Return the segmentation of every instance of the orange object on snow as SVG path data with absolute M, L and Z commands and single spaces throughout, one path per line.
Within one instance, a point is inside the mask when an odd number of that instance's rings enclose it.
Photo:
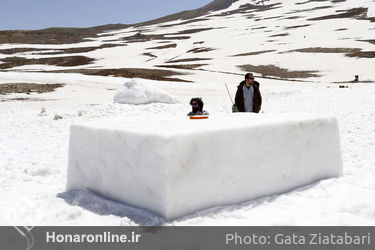
M 210 117 L 206 116 L 190 116 L 191 121 L 192 120 L 196 120 L 207 119 Z

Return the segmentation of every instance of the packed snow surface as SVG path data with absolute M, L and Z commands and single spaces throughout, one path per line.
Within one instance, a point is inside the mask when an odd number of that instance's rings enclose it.
M 122 205 L 102 200 L 98 202 L 99 197 L 82 191 L 79 196 L 70 196 L 66 199 L 58 199 L 58 194 L 64 193 L 66 188 L 68 159 L 69 129 L 71 124 L 94 121 L 100 118 L 119 116 L 126 118 L 137 116 L 157 119 L 162 116 L 183 117 L 191 110 L 189 103 L 191 97 L 201 96 L 205 103 L 205 107 L 213 116 L 229 114 L 231 103 L 223 84 L 198 83 L 150 82 L 177 97 L 179 103 L 173 105 L 158 103 L 143 105 L 132 105 L 113 103 L 113 97 L 126 79 L 120 78 L 62 74 L 26 73 L 9 72 L 0 74 L 0 82 L 8 82 L 67 83 L 64 87 L 58 89 L 54 92 L 42 94 L 13 94 L 1 97 L 0 108 L 1 117 L 0 126 L 0 179 L 2 195 L 0 221 L 0 225 L 10 225 L 8 213 L 15 213 L 17 207 L 28 208 L 25 213 L 16 214 L 24 224 L 29 225 L 30 211 L 39 211 L 43 216 L 38 225 L 141 225 L 146 222 L 138 219 L 140 214 Z M 232 206 L 221 206 L 191 215 L 172 222 L 167 225 L 375 225 L 375 108 L 375 85 L 368 83 L 351 84 L 347 89 L 338 88 L 338 84 L 289 82 L 257 78 L 261 85 L 264 113 L 279 113 L 285 116 L 289 113 L 310 113 L 337 117 L 339 122 L 344 170 L 342 177 L 323 180 L 313 185 L 286 193 L 239 204 Z M 242 77 L 234 77 L 228 87 L 233 95 Z M 55 114 L 61 115 L 64 119 L 54 120 Z M 39 115 L 44 106 L 45 112 L 43 116 Z M 147 223 L 160 220 L 151 218 Z M 31 98 L 26 101 L 19 98 Z
M 239 114 L 230 114 L 223 116 L 214 116 L 207 120 L 198 121 L 185 118 L 166 117 L 157 119 L 135 118 L 109 118 L 71 126 L 67 191 L 88 189 L 110 198 L 154 212 L 169 220 L 204 209 L 221 205 L 235 204 L 264 196 L 282 193 L 330 177 L 339 177 L 342 173 L 342 165 L 340 143 L 337 121 L 331 118 L 321 118 L 309 115 Z
M 169 94 L 165 91 L 152 85 L 151 83 L 147 84 L 144 84 L 139 80 L 132 79 L 131 81 L 125 83 L 123 88 L 114 96 L 114 102 L 118 103 L 127 104 L 139 104 L 162 103 L 166 103 L 173 104 L 177 101 Z
M 203 97 L 205 108 L 212 116 L 230 114 L 232 104 L 224 87 L 226 82 L 233 97 L 239 82 L 243 80 L 244 71 L 237 66 L 249 64 L 256 66 L 272 65 L 291 71 L 293 80 L 259 78 L 264 74 L 272 74 L 276 68 L 256 68 L 252 70 L 260 83 L 265 113 L 297 113 L 336 116 L 339 123 L 344 170 L 342 177 L 326 179 L 309 186 L 278 195 L 270 196 L 231 206 L 220 206 L 173 221 L 167 225 L 346 225 L 375 225 L 375 132 L 374 37 L 375 23 L 365 16 L 374 17 L 374 0 L 312 1 L 299 0 L 283 1 L 269 1 L 268 4 L 279 4 L 267 10 L 251 9 L 228 14 L 249 1 L 241 0 L 228 9 L 211 13 L 187 22 L 181 20 L 142 27 L 135 27 L 107 32 L 81 43 L 52 45 L 44 44 L 1 44 L 0 49 L 25 48 L 46 49 L 42 51 L 18 52 L 11 55 L 0 53 L 0 59 L 8 57 L 40 58 L 82 55 L 95 59 L 92 64 L 73 67 L 33 64 L 7 69 L 9 72 L 0 72 L 0 83 L 61 83 L 66 85 L 52 93 L 11 94 L 0 97 L 0 225 L 130 225 L 159 224 L 161 219 L 150 216 L 144 220 L 148 213 L 135 210 L 121 203 L 106 200 L 86 190 L 65 194 L 67 176 L 69 133 L 69 125 L 113 116 L 158 118 L 163 115 L 174 117 L 185 117 L 190 110 L 189 100 L 193 97 Z M 175 104 L 153 103 L 144 105 L 114 104 L 113 97 L 129 79 L 118 77 L 91 76 L 74 73 L 54 73 L 58 70 L 129 68 L 156 69 L 168 65 L 180 74 L 178 78 L 192 82 L 141 81 L 146 85 L 154 86 L 171 94 L 179 102 Z M 94 51 L 70 54 L 51 55 L 47 52 L 71 48 L 84 48 L 116 43 L 118 47 L 101 48 Z M 147 39 L 143 42 L 126 41 L 139 32 L 145 36 L 155 37 L 159 34 L 181 38 L 167 40 Z M 315 70 L 316 77 L 302 78 L 293 74 Z M 349 83 L 357 73 L 360 77 L 360 83 Z M 350 16 L 353 10 L 362 10 L 358 15 Z M 59 115 L 64 119 L 54 120 L 55 115 Z M 338 88 L 345 84 L 350 88 Z

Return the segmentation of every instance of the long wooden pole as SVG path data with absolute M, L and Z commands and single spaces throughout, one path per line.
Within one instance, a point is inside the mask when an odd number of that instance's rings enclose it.
M 227 91 L 228 94 L 232 103 L 233 106 L 234 104 L 234 103 L 229 90 L 227 85 L 225 82 L 225 84 Z

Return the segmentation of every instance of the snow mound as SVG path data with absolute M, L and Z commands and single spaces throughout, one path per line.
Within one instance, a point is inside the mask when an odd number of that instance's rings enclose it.
M 168 220 L 174 219 L 201 210 L 216 206 L 236 204 L 265 196 L 278 194 L 328 178 L 342 176 L 342 164 L 339 133 L 336 119 L 304 115 L 284 115 L 231 114 L 203 120 L 191 120 L 187 118 L 177 118 L 162 117 L 158 119 L 136 118 L 108 118 L 71 126 L 67 191 L 80 190 L 91 190 L 109 199 L 116 200 L 132 206 L 142 208 L 157 214 Z
M 149 84 L 147 85 L 133 79 L 129 82 L 125 83 L 123 88 L 114 96 L 114 102 L 118 103 L 127 104 L 141 104 L 160 103 L 164 103 L 173 104 L 177 102 L 170 94 L 163 90 Z

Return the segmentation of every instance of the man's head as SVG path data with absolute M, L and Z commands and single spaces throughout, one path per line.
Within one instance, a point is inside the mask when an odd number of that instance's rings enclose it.
M 192 98 L 190 102 L 191 107 L 192 105 L 192 110 L 195 112 L 200 111 L 204 110 L 203 109 L 204 104 L 201 98 L 197 97 L 198 98 Z
M 254 79 L 255 79 L 253 74 L 251 73 L 247 73 L 245 76 L 245 78 L 246 84 L 251 85 L 254 83 Z

